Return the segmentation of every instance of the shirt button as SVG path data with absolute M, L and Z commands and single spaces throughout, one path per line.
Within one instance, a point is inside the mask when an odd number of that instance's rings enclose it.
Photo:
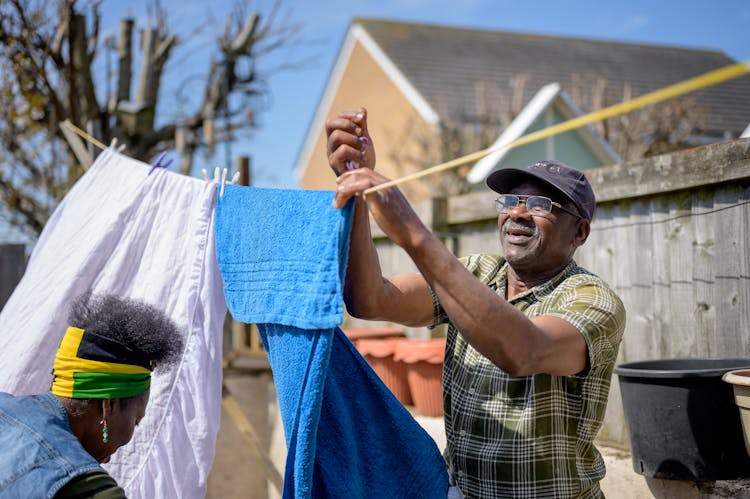
M 459 433 L 462 437 L 466 436 L 466 431 L 462 429 Z
M 459 470 L 457 474 L 459 475 L 457 476 L 463 476 L 464 474 L 462 470 Z
M 475 392 L 474 388 L 469 388 L 468 393 L 470 394 L 474 394 Z

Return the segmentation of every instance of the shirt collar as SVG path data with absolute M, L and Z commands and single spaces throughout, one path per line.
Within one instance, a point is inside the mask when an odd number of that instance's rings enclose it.
M 540 300 L 551 293 L 560 283 L 572 274 L 577 265 L 572 259 L 565 268 L 560 272 L 547 281 L 518 294 L 509 300 L 510 303 L 528 296 L 532 294 L 535 299 Z M 509 264 L 506 260 L 498 272 L 495 277 L 490 283 L 495 285 L 495 289 L 501 292 L 505 295 L 507 286 L 507 276 Z

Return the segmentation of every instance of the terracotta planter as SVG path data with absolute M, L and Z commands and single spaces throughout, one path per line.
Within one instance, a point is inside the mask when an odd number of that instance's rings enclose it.
M 732 384 L 735 400 L 740 412 L 740 417 L 743 430 L 745 446 L 748 453 L 750 456 L 750 369 L 742 369 L 728 372 L 721 378 L 726 382 Z
M 442 385 L 442 371 L 445 349 L 445 338 L 428 340 L 407 340 L 398 344 L 394 356 L 395 360 L 408 366 L 407 378 L 415 408 L 421 415 L 435 417 L 443 415 Z
M 351 341 L 356 344 L 357 341 L 363 339 L 370 339 L 403 337 L 405 336 L 403 328 L 398 326 L 380 326 L 382 327 L 342 328 L 342 330 Z
M 407 378 L 407 366 L 400 362 L 395 361 L 394 354 L 399 344 L 408 341 L 404 338 L 391 338 L 373 339 L 364 338 L 356 340 L 355 347 L 367 361 L 380 378 L 402 404 L 411 405 L 412 399 Z

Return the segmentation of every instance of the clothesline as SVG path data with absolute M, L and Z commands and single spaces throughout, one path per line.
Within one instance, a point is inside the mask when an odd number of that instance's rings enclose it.
M 84 139 L 97 147 L 102 150 L 106 150 L 107 146 L 68 120 L 66 118 L 61 124 Z M 113 145 L 116 144 L 116 137 L 113 140 Z

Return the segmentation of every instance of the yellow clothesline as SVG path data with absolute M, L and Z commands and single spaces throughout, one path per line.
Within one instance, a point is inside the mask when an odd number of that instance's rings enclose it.
M 582 127 L 589 124 L 622 114 L 703 88 L 718 84 L 743 75 L 750 73 L 750 60 L 736 63 L 663 88 L 597 111 L 571 119 L 529 134 L 504 144 L 484 149 L 384 183 L 364 190 L 364 196 L 387 188 L 477 161 L 497 151 L 514 148 Z
M 106 150 L 107 146 L 89 134 L 66 119 L 61 124 L 84 139 L 97 147 L 102 150 Z

